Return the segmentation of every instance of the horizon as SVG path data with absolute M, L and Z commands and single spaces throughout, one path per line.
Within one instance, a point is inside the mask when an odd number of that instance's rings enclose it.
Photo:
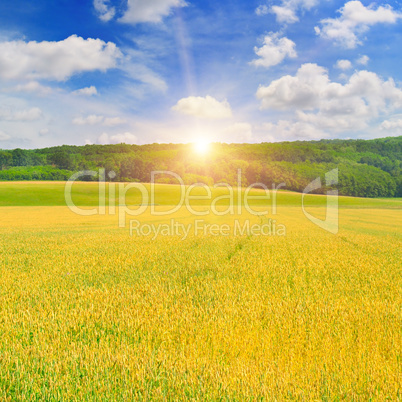
M 223 142 L 213 141 L 208 143 L 208 146 L 221 145 L 233 145 L 237 146 L 246 145 L 278 144 L 284 143 L 311 142 L 320 142 L 325 141 L 329 142 L 334 141 L 368 141 L 383 140 L 394 139 L 402 137 L 402 135 L 398 135 L 398 136 L 380 137 L 371 138 L 367 139 L 355 138 L 336 138 L 326 139 L 328 138 L 320 139 L 304 139 L 276 141 L 250 142 Z M 65 147 L 75 147 L 96 146 L 125 145 L 143 147 L 141 146 L 158 145 L 180 145 L 193 146 L 197 144 L 195 140 L 194 142 L 164 142 L 158 142 L 138 144 L 133 144 L 122 142 L 123 143 L 104 144 L 100 144 L 96 143 L 92 144 L 83 144 L 79 145 L 73 144 L 68 144 L 64 143 L 59 145 L 39 147 L 40 148 L 0 148 L 0 150 L 7 151 L 11 151 L 15 149 L 21 149 L 31 151 L 44 149 L 48 148 Z
M 146 0 L 96 0 L 83 4 L 79 1 L 48 3 L 42 0 L 33 4 L 26 0 L 0 4 L 0 149 L 34 149 L 63 145 L 67 142 L 72 145 L 126 143 L 130 144 L 214 142 L 229 143 L 246 143 L 307 141 L 325 139 L 371 139 L 400 136 L 402 132 L 402 73 L 399 69 L 402 9 L 398 1 L 373 3 L 349 1 L 286 0 L 214 3 L 196 0 L 161 0 L 150 6 Z

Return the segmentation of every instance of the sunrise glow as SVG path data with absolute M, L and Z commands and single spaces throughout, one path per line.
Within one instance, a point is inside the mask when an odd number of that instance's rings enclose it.
M 210 147 L 210 143 L 209 141 L 204 139 L 199 139 L 201 140 L 197 140 L 194 144 L 194 147 L 195 151 L 199 154 L 204 155 L 209 152 Z

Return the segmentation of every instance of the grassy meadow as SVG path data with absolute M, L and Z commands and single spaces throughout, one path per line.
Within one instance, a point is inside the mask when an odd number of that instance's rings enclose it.
M 78 216 L 65 207 L 64 182 L 1 182 L 0 190 L 0 399 L 7 401 L 85 401 L 169 400 L 366 401 L 400 400 L 402 396 L 402 263 L 402 201 L 398 199 L 365 199 L 341 197 L 339 232 L 336 236 L 326 232 L 309 221 L 301 210 L 301 194 L 280 191 L 277 196 L 277 214 L 259 218 L 243 210 L 241 216 L 203 216 L 207 224 L 226 224 L 233 228 L 236 220 L 285 225 L 286 236 L 233 235 L 219 236 L 190 233 L 184 241 L 178 236 L 140 236 L 130 232 L 129 227 L 119 228 L 117 214 Z M 149 209 L 137 219 L 144 224 L 162 224 L 174 219 L 186 225 L 194 224 L 196 218 L 183 206 L 172 216 L 152 216 Z M 76 205 L 90 207 L 97 204 L 97 183 L 75 183 L 73 197 Z M 158 184 L 156 204 L 165 211 L 179 199 L 179 187 Z M 323 219 L 325 213 L 325 196 L 307 196 L 308 212 Z M 128 204 L 141 205 L 140 194 L 134 190 L 126 195 Z M 254 200 L 254 209 L 265 209 L 262 200 Z M 208 208 L 207 201 L 198 203 L 201 210 Z

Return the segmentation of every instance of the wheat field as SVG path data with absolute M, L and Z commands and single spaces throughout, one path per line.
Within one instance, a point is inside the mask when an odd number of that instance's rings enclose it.
M 274 220 L 286 226 L 286 236 L 219 236 L 190 234 L 184 241 L 178 236 L 146 236 L 130 235 L 128 228 L 118 228 L 116 215 L 77 216 L 64 206 L 1 206 L 0 315 L 0 399 L 7 401 L 43 400 L 50 401 L 202 400 L 273 401 L 401 400 L 402 295 L 401 262 L 402 216 L 400 208 L 381 208 L 381 202 L 377 208 L 343 208 L 340 212 L 340 232 L 335 236 L 310 223 L 296 206 L 280 206 Z M 174 216 L 180 222 L 191 223 L 195 218 L 182 207 Z M 163 218 L 152 216 L 147 212 L 141 216 L 141 222 L 163 222 Z M 209 223 L 229 222 L 227 217 L 207 216 Z M 310 210 L 322 216 L 322 207 Z M 262 219 L 243 214 L 241 219 Z

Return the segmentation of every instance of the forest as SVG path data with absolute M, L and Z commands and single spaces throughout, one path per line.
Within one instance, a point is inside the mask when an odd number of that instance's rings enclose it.
M 324 178 L 325 173 L 335 168 L 339 168 L 339 182 L 336 187 L 341 195 L 364 197 L 402 197 L 401 163 L 402 159 L 402 136 L 369 140 L 329 140 L 247 144 L 212 143 L 209 150 L 204 154 L 198 154 L 195 150 L 193 144 L 164 144 L 130 145 L 126 144 L 73 146 L 67 145 L 31 150 L 24 149 L 0 150 L 0 181 L 19 180 L 68 180 L 73 173 L 84 170 L 94 170 L 105 169 L 107 180 L 123 182 L 149 182 L 152 171 L 160 170 L 171 171 L 181 176 L 185 184 L 201 182 L 210 185 L 224 182 L 233 185 L 237 183 L 237 171 L 242 168 L 243 186 L 255 183 L 262 183 L 270 187 L 274 184 L 285 183 L 284 189 L 301 192 L 313 180 L 318 177 Z M 168 175 L 158 175 L 158 182 L 177 184 L 177 180 Z M 97 177 L 85 176 L 81 180 L 97 180 Z M 325 186 L 316 192 L 324 192 L 328 190 Z

